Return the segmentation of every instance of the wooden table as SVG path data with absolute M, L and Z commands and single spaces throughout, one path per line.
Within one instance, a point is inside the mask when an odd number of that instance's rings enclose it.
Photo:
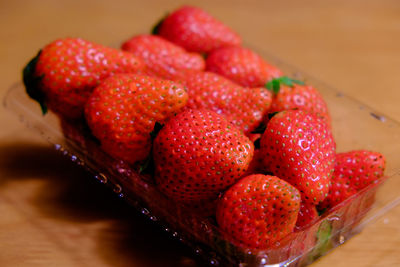
M 14 116 L 2 109 L 0 119 L 0 266 L 201 266 L 188 249 L 162 232 L 92 179 L 89 175 L 60 156 L 32 132 L 26 131 Z M 210 1 L 197 3 L 238 31 L 249 45 L 265 49 L 346 93 L 389 115 L 395 119 L 400 120 L 400 13 L 400 2 L 396 0 L 374 1 Z M 43 45 L 58 37 L 77 36 L 105 44 L 117 45 L 122 41 L 137 33 L 147 32 L 154 23 L 168 11 L 188 1 L 84 1 L 18 0 L 14 1 L 0 1 L 0 71 L 1 75 L 0 88 L 2 95 L 16 81 L 20 79 L 21 68 Z M 396 207 L 341 247 L 316 262 L 313 266 L 400 266 L 400 207 Z

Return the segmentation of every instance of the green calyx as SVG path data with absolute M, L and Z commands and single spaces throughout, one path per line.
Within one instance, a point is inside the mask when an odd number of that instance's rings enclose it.
M 42 111 L 43 115 L 47 113 L 47 107 L 45 103 L 45 95 L 41 88 L 40 84 L 42 79 L 43 79 L 43 76 L 36 76 L 35 73 L 36 65 L 38 60 L 41 53 L 41 49 L 36 56 L 28 62 L 28 63 L 23 70 L 23 82 L 25 86 L 26 90 L 26 93 L 33 99 L 39 103 Z
M 139 172 L 140 174 L 147 173 L 151 173 L 154 168 L 153 169 L 154 165 L 152 154 L 153 146 L 153 142 L 154 140 L 157 136 L 159 132 L 164 126 L 165 125 L 158 122 L 155 123 L 155 124 L 152 132 L 150 132 L 151 142 L 151 150 L 149 155 L 143 162 L 139 167 Z
M 159 33 L 160 28 L 165 19 L 169 14 L 168 12 L 159 22 L 156 22 L 158 23 L 154 25 L 151 31 L 151 34 L 156 35 L 160 34 Z
M 311 253 L 310 252 L 309 258 L 310 262 L 315 260 L 321 256 L 326 254 L 332 247 L 331 241 L 332 235 L 332 224 L 329 220 L 324 220 L 320 225 L 318 230 L 316 234 L 316 243 L 314 248 Z
M 302 81 L 290 78 L 286 76 L 282 76 L 282 77 L 272 79 L 271 81 L 267 82 L 267 84 L 265 86 L 266 88 L 275 94 L 278 94 L 280 89 L 281 84 L 283 84 L 292 87 L 294 86 L 294 84 L 304 85 L 305 83 Z
M 263 123 L 260 123 L 260 125 L 257 125 L 259 126 L 250 133 L 254 134 L 263 134 L 265 132 L 267 125 Z

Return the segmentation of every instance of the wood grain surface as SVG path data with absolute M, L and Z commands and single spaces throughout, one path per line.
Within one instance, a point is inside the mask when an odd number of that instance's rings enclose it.
M 211 1 L 105 1 L 73 0 L 69 1 L 23 0 L 12 1 L 0 0 L 0 90 L 2 98 L 9 87 L 21 78 L 21 68 L 42 46 L 56 38 L 70 36 L 81 37 L 104 44 L 117 46 L 124 40 L 135 34 L 147 32 L 158 19 L 169 11 L 185 3 L 195 4 L 204 8 L 240 33 L 247 44 L 264 49 L 376 109 L 400 121 L 400 0 L 366 1 Z M 204 266 L 202 262 L 195 258 L 185 246 L 170 238 L 159 229 L 96 182 L 89 175 L 53 151 L 51 147 L 19 123 L 16 117 L 1 107 L 0 118 L 0 266 Z M 400 266 L 400 207 L 396 207 L 355 237 L 316 262 L 312 266 Z

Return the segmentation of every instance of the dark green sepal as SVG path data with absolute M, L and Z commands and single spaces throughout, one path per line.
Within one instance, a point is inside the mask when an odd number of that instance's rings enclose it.
M 312 251 L 309 256 L 309 258 L 310 262 L 315 260 L 323 255 L 325 255 L 332 247 L 331 239 L 332 237 L 332 223 L 328 220 L 324 220 L 320 225 L 318 230 L 316 234 L 316 243 Z
M 151 142 L 151 150 L 149 156 L 140 164 L 139 169 L 139 173 L 142 174 L 147 173 L 151 173 L 154 169 L 154 161 L 152 156 L 153 144 L 154 139 L 156 138 L 159 132 L 164 126 L 165 125 L 158 122 L 156 122 L 154 126 L 153 131 L 150 132 Z
M 165 19 L 169 14 L 168 12 L 162 19 L 159 20 L 161 21 L 156 22 L 158 23 L 154 25 L 151 31 L 151 34 L 156 35 L 160 34 L 159 33 L 160 28 Z
M 267 114 L 268 118 L 269 121 L 272 117 L 273 117 L 278 113 L 280 112 L 272 112 Z
M 260 125 L 250 133 L 255 134 L 263 134 L 265 132 L 266 128 L 266 124 L 262 123 L 260 123 Z
M 41 49 L 36 56 L 28 62 L 28 64 L 24 67 L 23 72 L 23 82 L 25 86 L 26 92 L 30 97 L 39 103 L 41 108 L 42 112 L 43 115 L 47 113 L 47 106 L 45 103 L 45 95 L 41 88 L 40 84 L 42 79 L 43 79 L 43 75 L 41 76 L 36 76 L 35 74 L 35 70 L 37 62 L 41 53 Z
M 294 84 L 304 85 L 305 83 L 302 81 L 295 79 L 290 78 L 286 76 L 282 76 L 282 77 L 272 79 L 271 81 L 267 82 L 267 84 L 265 86 L 266 88 L 275 94 L 278 94 L 280 89 L 281 84 L 283 84 L 292 87 L 294 86 Z
M 261 147 L 261 138 L 257 138 L 254 142 L 254 148 L 256 149 L 260 149 Z

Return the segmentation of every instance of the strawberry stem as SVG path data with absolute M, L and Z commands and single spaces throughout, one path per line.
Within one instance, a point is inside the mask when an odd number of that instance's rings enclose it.
M 33 99 L 39 103 L 41 108 L 42 112 L 43 115 L 47 113 L 47 107 L 45 103 L 45 95 L 40 86 L 40 83 L 43 77 L 44 76 L 36 76 L 35 74 L 35 70 L 37 62 L 41 53 L 41 49 L 36 56 L 28 62 L 28 63 L 23 70 L 23 82 L 25 86 L 27 94 Z

